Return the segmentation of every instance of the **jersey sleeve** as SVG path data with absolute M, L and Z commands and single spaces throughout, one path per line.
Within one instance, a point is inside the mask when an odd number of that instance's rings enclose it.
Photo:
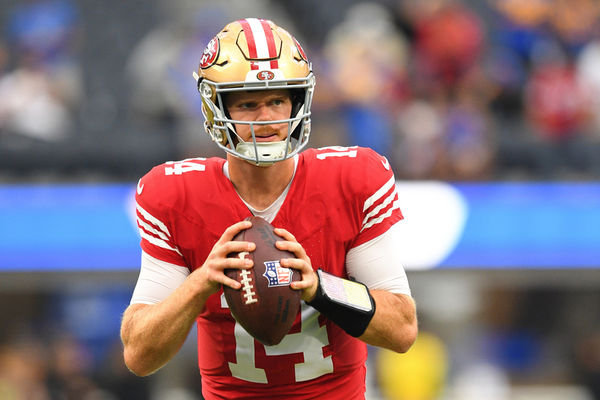
M 141 249 L 150 256 L 162 261 L 180 266 L 186 267 L 186 263 L 176 243 L 174 232 L 172 205 L 177 195 L 177 187 L 164 178 L 164 164 L 154 168 L 138 181 L 136 192 L 136 215 L 141 241 Z
M 142 254 L 140 273 L 130 303 L 133 304 L 139 303 L 146 304 L 157 304 L 165 299 L 182 284 L 190 273 L 188 268 L 183 267 L 165 262 L 152 257 L 143 251 Z
M 401 241 L 401 236 L 398 224 L 395 224 L 384 233 L 373 239 L 349 250 L 346 256 L 346 267 L 349 276 L 364 284 L 371 289 L 379 289 L 388 291 L 393 293 L 404 294 L 410 296 L 411 292 L 409 284 L 401 259 L 401 251 L 398 251 L 398 245 Z
M 359 246 L 381 235 L 397 222 L 403 218 L 400 208 L 399 198 L 395 182 L 395 178 L 388 161 L 385 157 L 368 148 L 359 148 L 357 156 L 359 163 L 354 164 L 358 167 L 352 174 L 356 183 L 355 199 L 358 203 L 356 207 L 360 215 L 359 232 L 352 244 L 352 248 Z

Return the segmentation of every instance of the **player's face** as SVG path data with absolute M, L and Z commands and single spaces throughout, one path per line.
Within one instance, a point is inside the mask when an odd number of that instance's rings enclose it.
M 281 120 L 290 118 L 292 107 L 291 97 L 288 90 L 280 89 L 275 90 L 238 92 L 230 93 L 226 98 L 225 103 L 232 120 L 251 121 L 258 121 Z M 284 141 L 288 134 L 288 123 L 280 124 L 254 125 L 254 132 L 257 142 Z M 241 139 L 247 142 L 252 140 L 252 135 L 250 125 L 242 124 L 237 124 L 235 127 L 238 135 Z

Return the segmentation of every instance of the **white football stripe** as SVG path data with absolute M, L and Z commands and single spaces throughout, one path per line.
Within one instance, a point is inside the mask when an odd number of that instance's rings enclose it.
M 163 240 L 150 235 L 140 228 L 139 230 L 140 234 L 141 237 L 146 240 L 152 244 L 157 246 L 163 248 L 173 251 L 180 255 L 182 255 L 180 251 L 177 249 L 173 247 L 168 244 Z
M 384 208 L 391 203 L 398 194 L 396 188 L 394 188 L 394 189 L 390 195 L 379 205 L 366 215 L 363 221 L 363 225 L 372 217 L 378 214 L 379 211 Z
M 400 207 L 400 205 L 399 200 L 396 200 L 392 205 L 388 211 L 377 218 L 370 220 L 367 224 L 362 226 L 361 232 L 367 229 L 376 224 L 381 223 L 384 219 L 388 217 L 392 214 L 393 210 L 401 208 Z
M 145 219 L 152 224 L 158 227 L 162 231 L 169 237 L 171 237 L 171 235 L 168 229 L 165 224 L 145 210 L 138 204 L 140 203 L 136 203 L 136 208 Z
M 366 200 L 364 204 L 363 211 L 367 210 L 370 207 L 386 193 L 388 192 L 391 187 L 395 185 L 395 180 L 393 176 L 387 182 L 370 197 Z
M 270 56 L 267 41 L 263 27 L 261 23 L 258 19 L 254 18 L 248 18 L 247 21 L 251 28 L 254 39 L 257 52 L 257 58 L 261 59 L 265 59 L 270 58 Z
M 156 229 L 151 225 L 147 223 L 141 218 L 137 215 L 137 223 L 147 231 L 152 233 L 158 236 L 162 239 L 166 241 L 170 240 L 169 239 L 166 234 L 161 231 Z

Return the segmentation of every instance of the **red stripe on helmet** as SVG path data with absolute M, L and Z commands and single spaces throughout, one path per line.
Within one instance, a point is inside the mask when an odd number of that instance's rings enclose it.
M 258 58 L 257 57 L 257 52 L 256 45 L 253 33 L 249 23 L 245 19 L 239 21 L 242 26 L 245 36 L 248 47 L 249 54 L 249 58 L 254 59 Z
M 267 21 L 263 19 L 260 19 L 260 22 L 264 31 L 267 42 L 267 45 L 269 53 L 269 58 L 273 59 L 270 63 L 271 69 L 278 69 L 277 52 L 274 36 L 271 28 Z

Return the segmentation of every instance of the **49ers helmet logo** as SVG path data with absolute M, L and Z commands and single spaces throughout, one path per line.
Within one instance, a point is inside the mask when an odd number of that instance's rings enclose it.
M 275 76 L 273 72 L 268 70 L 264 70 L 257 73 L 257 79 L 263 81 L 268 80 L 272 80 L 274 77 Z
M 200 68 L 204 69 L 209 67 L 213 65 L 217 58 L 219 51 L 219 41 L 217 37 L 214 37 L 208 44 L 204 50 L 200 62 Z

